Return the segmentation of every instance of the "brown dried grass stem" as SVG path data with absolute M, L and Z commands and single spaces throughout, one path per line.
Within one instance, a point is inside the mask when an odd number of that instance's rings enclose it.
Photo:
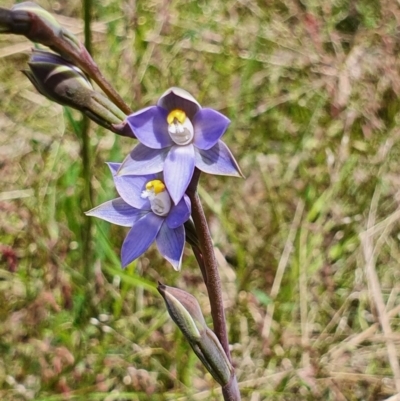
M 377 185 L 371 202 L 367 225 L 367 231 L 360 234 L 361 241 L 361 245 L 365 262 L 365 272 L 371 298 L 372 306 L 375 307 L 378 315 L 379 321 L 386 339 L 386 345 L 388 357 L 395 381 L 396 391 L 400 394 L 400 367 L 396 350 L 396 348 L 392 339 L 392 330 L 390 324 L 388 315 L 382 294 L 378 276 L 375 268 L 376 248 L 374 244 L 373 236 L 369 232 L 375 224 L 377 211 L 380 195 L 380 189 Z

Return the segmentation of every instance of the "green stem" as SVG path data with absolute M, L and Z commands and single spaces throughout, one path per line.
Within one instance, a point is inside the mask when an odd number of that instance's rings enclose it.
M 92 0 L 84 0 L 84 5 L 83 3 L 84 11 L 84 40 L 85 46 L 87 50 L 91 55 L 92 53 L 92 42 L 91 38 L 92 38 L 91 32 L 92 8 Z
M 89 133 L 90 127 L 90 121 L 87 116 L 83 116 L 82 124 L 81 139 L 82 174 L 83 182 L 84 180 L 83 204 L 84 210 L 88 210 L 92 207 L 93 191 L 91 183 L 91 158 Z M 83 233 L 82 237 L 83 243 L 83 257 L 85 277 L 88 280 L 92 277 L 92 262 L 93 258 L 92 239 L 92 219 L 86 218 L 84 221 Z M 83 5 L 84 9 L 84 24 L 85 46 L 89 53 L 91 52 L 91 10 L 92 4 L 91 0 L 85 0 Z
M 87 116 L 83 116 L 82 124 L 81 139 L 82 176 L 84 184 L 82 204 L 82 208 L 84 211 L 92 209 L 93 189 L 91 183 L 91 157 L 89 137 L 90 120 Z M 84 265 L 85 277 L 88 280 L 92 278 L 93 253 L 92 242 L 92 223 L 93 219 L 85 218 L 82 233 L 83 261 Z

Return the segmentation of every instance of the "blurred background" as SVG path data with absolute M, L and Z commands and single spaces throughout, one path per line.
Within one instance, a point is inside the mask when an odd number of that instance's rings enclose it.
M 187 89 L 202 105 L 219 110 L 233 121 L 223 138 L 239 162 L 246 179 L 202 175 L 200 192 L 206 209 L 223 280 L 230 342 L 243 400 L 392 400 L 400 390 L 400 283 L 400 191 L 400 127 L 399 2 L 387 0 L 265 1 L 93 0 L 93 58 L 134 111 L 156 103 L 159 96 L 172 85 Z M 23 73 L 32 45 L 23 37 L 0 35 L 0 399 L 5 400 L 220 400 L 219 387 L 203 368 L 166 313 L 163 302 L 155 288 L 157 281 L 185 289 L 197 297 L 210 325 L 208 298 L 191 250 L 186 248 L 182 272 L 177 273 L 160 257 L 154 247 L 125 270 L 120 269 L 119 250 L 127 230 L 84 216 L 84 210 L 117 196 L 105 161 L 121 162 L 137 141 L 119 137 L 91 123 L 89 134 L 89 167 L 82 164 L 82 122 L 80 113 L 56 105 L 37 93 Z M 62 1 L 41 0 L 36 2 L 55 15 L 60 23 L 83 39 L 82 2 L 74 0 Z M 2 0 L 1 7 L 12 7 L 13 1 Z

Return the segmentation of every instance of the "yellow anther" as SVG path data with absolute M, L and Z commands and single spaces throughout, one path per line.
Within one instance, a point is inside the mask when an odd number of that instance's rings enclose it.
M 170 112 L 167 117 L 167 121 L 169 125 L 173 123 L 176 119 L 179 123 L 183 124 L 186 118 L 186 116 L 185 112 L 179 109 L 175 109 Z
M 160 180 L 153 180 L 146 183 L 146 190 L 149 191 L 153 191 L 156 195 L 164 191 L 165 191 L 165 187 L 164 183 Z

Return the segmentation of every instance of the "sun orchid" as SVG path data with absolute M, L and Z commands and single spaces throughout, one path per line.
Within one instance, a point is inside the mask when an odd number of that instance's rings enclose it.
M 165 184 L 174 203 L 178 205 L 191 180 L 195 167 L 204 172 L 212 174 L 238 176 L 242 175 L 239 167 L 227 146 L 220 139 L 228 127 L 230 120 L 219 112 L 210 108 L 203 108 L 189 93 L 182 89 L 174 87 L 166 91 L 159 99 L 156 106 L 149 107 L 132 114 L 127 117 L 128 124 L 140 142 L 132 151 L 121 165 L 118 175 L 136 175 L 163 172 Z
M 113 176 L 115 185 L 120 197 L 102 204 L 87 212 L 87 215 L 97 217 L 117 225 L 132 227 L 124 240 L 121 251 L 121 259 L 123 268 L 144 253 L 154 241 L 163 257 L 171 263 L 175 270 L 180 270 L 185 241 L 185 232 L 184 223 L 189 219 L 191 212 L 190 199 L 185 195 L 178 204 L 174 205 L 162 180 L 162 174 L 152 174 L 137 176 L 130 175 L 120 176 L 116 174 L 121 165 L 117 163 L 108 163 Z

